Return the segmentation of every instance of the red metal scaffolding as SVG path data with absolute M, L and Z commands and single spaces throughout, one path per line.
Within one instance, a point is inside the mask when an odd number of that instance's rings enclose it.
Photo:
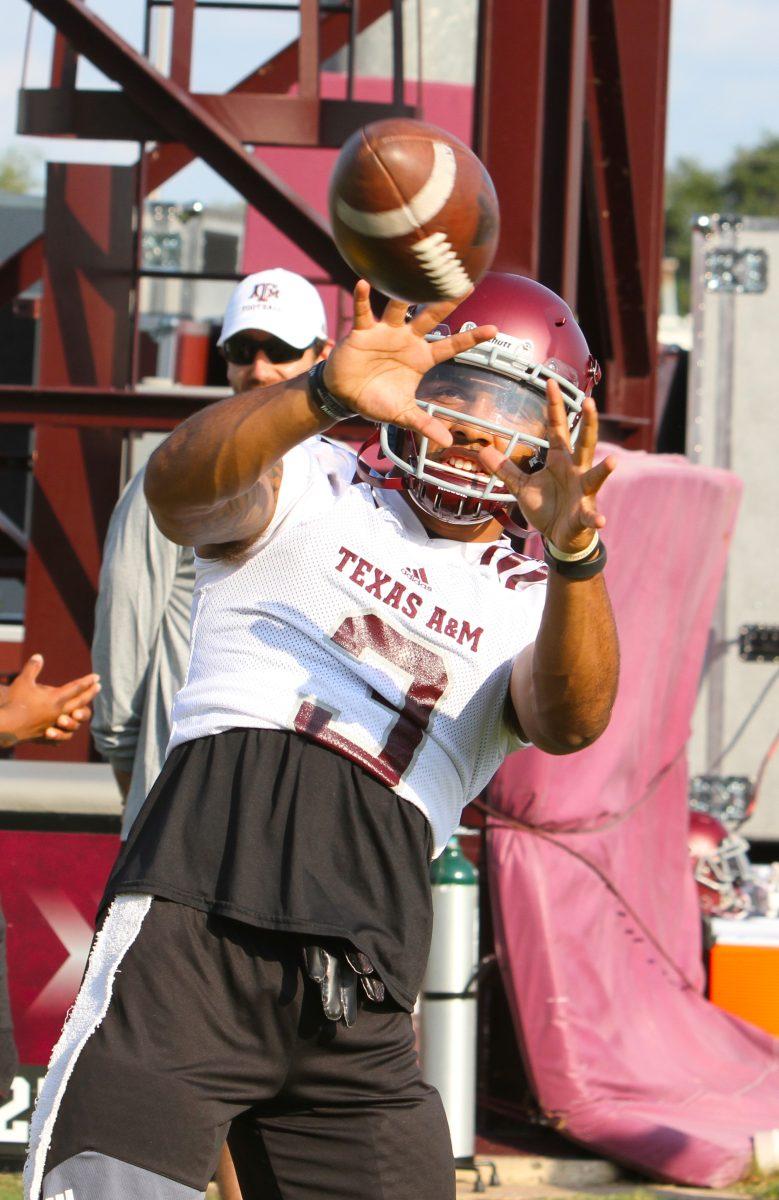
M 194 159 L 202 159 L 309 255 L 327 278 L 348 287 L 353 281 L 320 215 L 247 149 L 246 145 L 338 146 L 356 127 L 381 116 L 416 112 L 405 102 L 401 0 L 354 0 L 338 4 L 301 0 L 299 37 L 224 94 L 198 94 L 189 89 L 196 0 L 147 0 L 145 56 L 77 0 L 29 0 L 56 28 L 49 88 L 19 92 L 19 131 L 33 135 L 124 139 L 140 143 L 136 167 L 58 164 L 48 170 L 44 233 L 0 266 L 0 305 L 6 304 L 38 278 L 43 278 L 36 389 L 0 387 L 0 424 L 28 424 L 34 428 L 32 517 L 27 561 L 24 653 L 41 650 L 52 678 L 67 678 L 87 670 L 102 541 L 119 486 L 123 438 L 130 429 L 169 428 L 190 410 L 194 401 L 136 393 L 136 293 L 139 275 L 139 206 L 142 199 Z M 605 375 L 599 398 L 606 436 L 635 447 L 652 448 L 662 224 L 662 183 L 670 0 L 480 0 L 473 142 L 496 182 L 504 220 L 497 267 L 533 275 L 562 293 L 576 307 Z M 393 38 L 391 98 L 384 104 L 355 101 L 352 88 L 355 38 L 384 15 L 390 15 Z M 170 75 L 163 75 L 148 61 L 150 16 L 154 4 L 172 7 L 173 31 Z M 320 96 L 320 65 L 342 48 L 347 52 L 349 85 L 342 101 Z M 76 87 L 76 61 L 81 55 L 122 86 L 120 91 L 87 91 Z M 88 735 L 83 732 L 55 755 L 79 760 L 88 756 Z M 24 756 L 50 757 L 50 747 L 20 749 Z

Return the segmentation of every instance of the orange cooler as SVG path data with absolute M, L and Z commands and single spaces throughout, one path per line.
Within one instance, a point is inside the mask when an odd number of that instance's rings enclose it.
M 709 984 L 709 999 L 719 1007 L 774 1035 L 779 1036 L 779 918 L 750 917 L 740 920 L 714 918 L 711 923 L 714 942 L 710 955 Z

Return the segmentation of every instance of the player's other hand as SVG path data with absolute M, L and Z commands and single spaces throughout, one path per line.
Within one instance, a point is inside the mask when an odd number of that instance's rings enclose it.
M 0 688 L 0 744 L 8 746 L 20 741 L 41 738 L 53 742 L 68 741 L 84 722 L 91 718 L 90 702 L 100 689 L 99 676 L 91 673 L 57 687 L 40 684 L 37 680 L 43 666 L 43 656 L 36 654 L 30 658 L 10 685 Z
M 531 474 L 524 473 L 517 465 L 509 461 L 493 446 L 479 450 L 479 458 L 484 468 L 498 476 L 512 492 L 528 522 L 550 542 L 566 553 L 575 553 L 589 546 L 594 532 L 605 527 L 606 517 L 597 509 L 597 494 L 605 481 L 616 467 L 616 460 L 610 456 L 593 466 L 598 434 L 598 418 L 595 402 L 589 397 L 583 404 L 580 434 L 572 449 L 565 405 L 558 384 L 551 379 L 547 384 L 547 433 L 549 447 L 544 468 Z
M 388 422 L 416 430 L 442 446 L 451 446 L 452 440 L 446 423 L 428 415 L 416 403 L 416 393 L 422 376 L 435 365 L 495 335 L 496 326 L 483 326 L 432 341 L 424 340 L 464 299 L 434 303 L 418 309 L 411 320 L 407 320 L 408 304 L 390 299 L 380 319 L 375 318 L 370 307 L 370 284 L 360 279 L 354 290 L 354 328 L 338 343 L 328 359 L 324 374 L 325 386 L 340 400 L 357 413 L 377 422 Z

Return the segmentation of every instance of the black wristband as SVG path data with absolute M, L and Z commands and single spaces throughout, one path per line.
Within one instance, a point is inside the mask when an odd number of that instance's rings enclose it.
M 320 360 L 308 371 L 309 393 L 313 402 L 322 413 L 334 422 L 338 422 L 358 415 L 339 400 L 328 390 L 324 382 L 323 375 L 326 360 Z
M 560 560 L 550 554 L 544 541 L 544 560 L 549 568 L 564 577 L 574 580 L 587 580 L 594 577 L 602 571 L 606 564 L 607 558 L 606 548 L 602 540 L 599 540 L 594 556 L 586 560 L 573 562 Z

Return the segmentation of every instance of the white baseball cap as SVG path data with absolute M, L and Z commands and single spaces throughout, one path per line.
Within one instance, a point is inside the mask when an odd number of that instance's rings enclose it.
M 328 336 L 325 312 L 321 298 L 313 285 L 300 275 L 282 268 L 275 268 L 249 275 L 237 285 L 228 302 L 218 343 L 219 347 L 234 334 L 247 330 L 256 330 L 269 333 L 298 349 L 303 349 L 316 340 L 326 340 Z

